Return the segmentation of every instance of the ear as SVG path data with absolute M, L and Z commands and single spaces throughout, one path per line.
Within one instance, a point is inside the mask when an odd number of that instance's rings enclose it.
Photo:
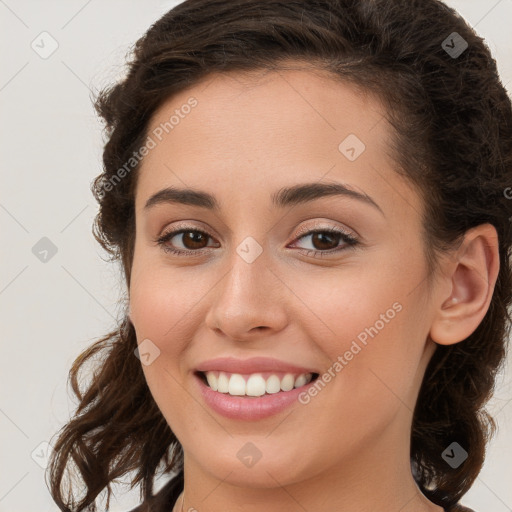
M 499 249 L 497 231 L 491 224 L 487 223 L 468 230 L 461 245 L 449 262 L 443 265 L 443 285 L 439 289 L 443 288 L 443 293 L 434 294 L 439 298 L 430 332 L 430 338 L 435 342 L 442 345 L 450 345 L 462 341 L 472 334 L 481 322 L 487 312 L 493 293 L 499 270 Z

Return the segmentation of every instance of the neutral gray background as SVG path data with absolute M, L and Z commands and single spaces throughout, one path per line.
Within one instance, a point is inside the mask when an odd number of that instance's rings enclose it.
M 1 230 L 0 303 L 2 338 L 0 365 L 0 428 L 2 441 L 0 455 L 0 512 L 56 511 L 44 481 L 45 444 L 66 421 L 75 407 L 67 387 L 67 373 L 75 357 L 87 346 L 114 326 L 121 310 L 120 298 L 123 288 L 118 268 L 101 260 L 104 255 L 92 237 L 91 230 L 96 204 L 89 190 L 90 182 L 101 170 L 101 126 L 92 108 L 90 94 L 123 74 L 125 54 L 138 37 L 163 13 L 178 2 L 119 0 L 65 0 L 58 1 L 0 0 L 0 103 L 1 107 L 0 130 L 1 158 L 0 221 Z M 509 365 L 489 406 L 501 428 L 490 446 L 484 469 L 463 502 L 481 512 L 512 512 L 512 379 Z M 456 8 L 487 41 L 498 63 L 503 82 L 512 90 L 512 0 L 449 0 L 448 4 Z M 120 487 L 120 498 L 112 503 L 111 511 L 124 511 L 138 503 L 136 494 Z M 45 236 L 56 247 L 56 254 L 48 253 L 46 263 L 37 258 L 32 249 Z M 39 53 L 50 52 L 52 44 L 58 44 L 56 51 L 45 59 Z M 39 35 L 46 30 L 51 36 Z

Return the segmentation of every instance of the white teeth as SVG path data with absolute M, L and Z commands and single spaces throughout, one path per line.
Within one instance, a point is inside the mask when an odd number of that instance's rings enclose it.
M 246 394 L 249 396 L 261 396 L 265 394 L 266 388 L 266 384 L 265 380 L 262 376 L 258 374 L 254 374 L 249 377 L 246 384 Z
M 218 380 L 216 376 L 213 372 L 208 372 L 206 375 L 207 381 L 210 387 L 211 388 L 215 391 L 219 390 L 218 389 Z
M 291 374 L 286 374 L 284 378 L 282 379 L 281 384 L 281 390 L 284 391 L 290 391 L 294 386 L 295 379 L 293 375 Z
M 232 374 L 229 382 L 228 393 L 231 395 L 240 396 L 246 394 L 246 386 L 245 379 L 239 374 Z
M 280 380 L 278 376 L 276 375 L 272 375 L 267 379 L 266 384 L 266 392 L 270 394 L 276 393 L 280 391 L 281 389 Z
M 295 379 L 294 388 L 300 387 L 306 384 L 307 383 L 307 379 L 306 375 L 302 374 Z
M 229 381 L 226 374 L 224 372 L 220 372 L 219 375 L 217 383 L 218 387 L 217 391 L 223 393 L 228 393 L 229 385 Z M 211 372 L 207 372 L 207 374 L 209 373 Z
M 266 380 L 260 373 L 251 374 L 247 380 L 240 374 L 227 374 L 224 372 L 213 372 L 205 372 L 207 382 L 211 389 L 223 393 L 227 393 L 233 396 L 244 396 L 244 395 L 256 397 L 262 396 L 266 393 L 273 394 L 283 391 L 288 391 L 303 386 L 312 380 L 312 373 L 302 374 L 295 377 L 292 373 L 285 374 L 281 380 L 278 375 L 270 375 Z

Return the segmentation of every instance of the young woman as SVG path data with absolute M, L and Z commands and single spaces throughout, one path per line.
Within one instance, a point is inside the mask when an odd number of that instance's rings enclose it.
M 92 187 L 100 206 L 94 233 L 100 244 L 122 263 L 129 305 L 124 322 L 76 359 L 70 374 L 80 406 L 55 443 L 49 473 L 52 496 L 62 511 L 92 510 L 99 495 L 113 483 L 130 473 L 132 485 L 141 484 L 141 504 L 135 511 L 272 512 L 312 511 L 451 512 L 468 510 L 459 503 L 482 468 L 486 443 L 496 427 L 484 408 L 505 355 L 512 287 L 511 264 L 512 107 L 487 46 L 454 11 L 437 0 L 326 0 L 304 1 L 186 0 L 165 15 L 137 42 L 126 78 L 99 95 L 96 107 L 108 126 L 103 171 Z M 170 479 L 156 494 L 152 486 L 157 475 Z M 70 468 L 76 470 L 72 486 L 64 486 Z M 78 380 L 84 371 L 92 377 L 83 387 Z

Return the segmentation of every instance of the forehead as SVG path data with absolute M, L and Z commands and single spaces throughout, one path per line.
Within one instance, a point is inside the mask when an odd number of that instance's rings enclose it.
M 393 171 L 394 162 L 388 157 L 388 144 L 393 133 L 385 118 L 385 110 L 377 97 L 334 78 L 326 72 L 307 69 L 288 69 L 276 71 L 235 72 L 210 75 L 200 82 L 168 99 L 154 114 L 148 127 L 148 136 L 154 140 L 154 146 L 143 160 L 137 185 L 136 208 L 141 209 L 143 201 L 160 188 L 172 185 L 209 189 L 215 196 L 245 201 L 269 197 L 269 191 L 295 183 L 325 180 L 338 180 L 355 185 L 371 195 L 382 195 L 383 182 L 400 194 L 411 194 L 412 188 Z

